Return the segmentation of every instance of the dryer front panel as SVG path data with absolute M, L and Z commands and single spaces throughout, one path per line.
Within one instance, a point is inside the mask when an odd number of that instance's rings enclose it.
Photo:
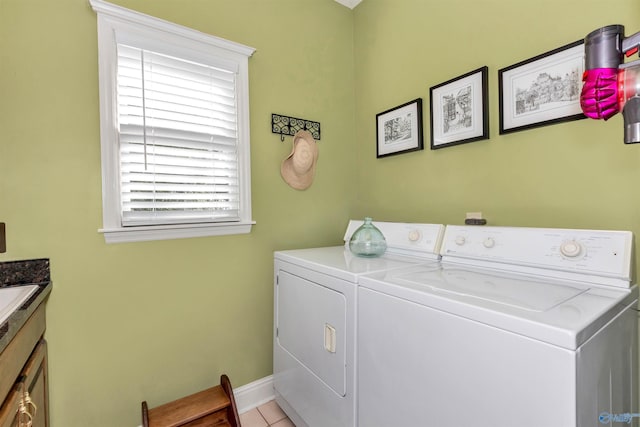
M 344 294 L 285 271 L 279 271 L 276 299 L 276 326 L 277 330 L 276 343 L 297 360 L 340 396 L 346 396 L 346 316 L 347 303 Z

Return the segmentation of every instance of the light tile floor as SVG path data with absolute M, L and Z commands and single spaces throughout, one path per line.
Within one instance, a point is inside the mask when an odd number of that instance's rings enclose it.
M 242 427 L 295 427 L 295 426 L 277 404 L 274 399 L 258 407 L 239 415 Z

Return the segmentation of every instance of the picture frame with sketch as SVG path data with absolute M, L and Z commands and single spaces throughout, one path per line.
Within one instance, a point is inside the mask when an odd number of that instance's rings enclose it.
M 580 105 L 581 80 L 585 67 L 584 40 L 574 42 L 502 69 L 498 71 L 499 89 L 499 133 L 504 134 L 586 118 L 582 112 Z
M 488 67 L 484 66 L 430 88 L 430 116 L 431 150 L 482 140 L 489 139 L 488 86 Z
M 406 103 L 385 111 L 376 115 L 377 158 L 400 154 L 414 151 L 423 150 L 423 140 L 422 99 L 418 98 Z

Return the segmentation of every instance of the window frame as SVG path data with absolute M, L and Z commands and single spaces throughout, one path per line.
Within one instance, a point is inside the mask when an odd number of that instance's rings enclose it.
M 99 0 L 90 0 L 90 4 L 97 14 L 100 115 L 103 216 L 103 228 L 99 229 L 107 243 L 128 242 L 250 233 L 253 224 L 251 206 L 250 145 L 248 68 L 248 59 L 256 50 L 252 48 Z M 117 122 L 117 47 L 118 42 L 127 42 L 180 58 L 206 63 L 223 61 L 237 64 L 236 86 L 238 123 L 238 164 L 240 199 L 239 221 L 136 226 L 123 226 L 121 222 L 119 142 Z

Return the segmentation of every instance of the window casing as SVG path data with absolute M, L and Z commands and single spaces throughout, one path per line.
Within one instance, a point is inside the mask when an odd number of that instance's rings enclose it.
M 253 223 L 251 216 L 249 137 L 248 61 L 254 49 L 122 8 L 100 0 L 89 0 L 98 16 L 98 32 L 103 200 L 103 232 L 107 243 L 118 242 L 248 233 Z

